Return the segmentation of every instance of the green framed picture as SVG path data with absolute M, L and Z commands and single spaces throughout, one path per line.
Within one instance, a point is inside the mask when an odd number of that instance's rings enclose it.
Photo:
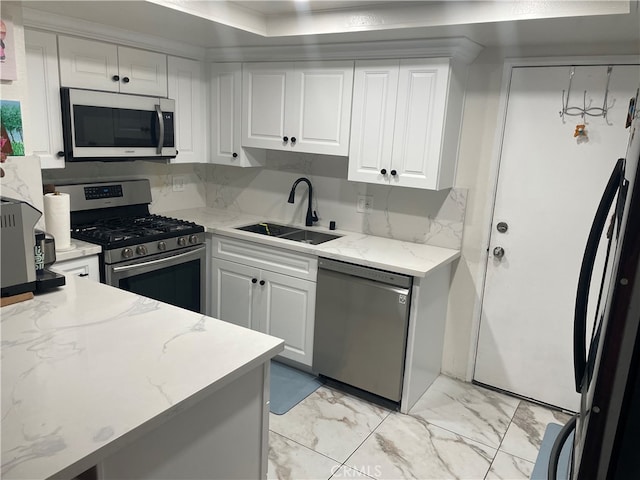
M 24 156 L 24 146 L 22 120 L 20 102 L 11 100 L 0 100 L 1 139 L 0 140 L 2 154 L 9 156 Z

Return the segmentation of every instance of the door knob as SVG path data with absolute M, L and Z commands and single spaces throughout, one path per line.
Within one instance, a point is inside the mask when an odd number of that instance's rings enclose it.
M 494 257 L 500 259 L 504 256 L 505 252 L 503 248 L 499 246 L 498 246 L 493 249 L 493 253 Z
M 506 233 L 508 229 L 508 224 L 505 222 L 500 222 L 496 225 L 496 229 L 501 233 Z

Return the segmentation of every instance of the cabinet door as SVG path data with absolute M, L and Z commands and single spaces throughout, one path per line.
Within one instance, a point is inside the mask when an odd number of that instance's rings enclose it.
M 213 258 L 211 264 L 212 280 L 211 313 L 213 317 L 241 326 L 255 330 L 259 330 L 259 323 L 255 319 L 255 296 L 258 291 L 259 285 L 257 281 L 260 276 L 260 270 L 255 268 L 232 262 Z
M 431 189 L 437 189 L 441 152 L 449 76 L 449 61 L 440 59 L 426 59 L 422 60 L 401 60 L 400 64 L 392 159 L 392 167 L 398 174 L 389 178 L 392 185 Z
M 291 150 L 303 152 L 347 156 L 349 152 L 349 140 L 353 78 L 353 61 L 337 61 L 335 62 L 296 62 L 292 88 L 287 90 L 287 105 L 285 121 L 285 133 L 290 139 Z
M 373 183 L 388 183 L 390 176 L 398 78 L 399 62 L 395 60 L 367 60 L 356 62 L 354 80 L 353 103 L 348 178 L 349 180 Z M 386 169 L 386 175 L 381 172 Z
M 207 161 L 206 154 L 206 139 L 205 135 L 206 119 L 205 97 L 206 97 L 205 83 L 201 62 L 174 57 L 168 57 L 168 97 L 175 100 L 176 136 L 176 147 L 178 151 L 178 156 L 170 161 L 173 163 L 203 163 Z
M 261 280 L 265 282 L 261 287 L 260 307 L 255 312 L 261 315 L 260 322 L 263 326 L 261 330 L 271 335 L 281 338 L 285 341 L 285 348 L 282 356 L 308 366 L 312 366 L 316 287 L 317 283 L 263 270 Z
M 293 63 L 248 63 L 243 65 L 242 113 L 242 146 L 249 147 L 284 150 L 290 150 L 289 141 L 283 141 L 284 137 L 290 138 L 293 133 L 285 131 L 285 111 L 291 84 L 293 80 Z
M 57 262 L 52 265 L 51 269 L 64 275 L 77 276 L 100 282 L 98 255 L 90 255 L 90 256 Z
M 64 156 L 58 156 L 58 152 L 63 152 L 63 145 L 57 48 L 56 38 L 54 34 L 35 31 L 25 30 L 25 42 L 28 74 L 27 79 L 29 118 L 28 143 L 31 151 L 40 157 L 42 168 L 65 168 Z
M 150 95 L 163 97 L 167 97 L 167 56 L 163 54 L 125 47 L 118 47 L 118 63 L 120 79 L 120 92 L 124 93 Z
M 242 100 L 242 65 L 238 63 L 219 63 L 212 65 L 211 78 L 211 140 L 212 144 L 211 153 L 211 163 L 245 167 L 265 165 L 265 152 L 242 148 L 241 120 Z
M 117 46 L 100 42 L 69 37 L 58 36 L 59 53 L 60 75 L 61 86 L 92 89 L 119 92 L 118 69 L 118 55 Z

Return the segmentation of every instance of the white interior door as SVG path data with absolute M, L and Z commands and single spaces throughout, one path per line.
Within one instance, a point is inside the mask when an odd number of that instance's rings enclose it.
M 611 74 L 608 97 L 608 117 L 559 117 L 563 90 L 567 91 L 571 67 L 542 67 L 514 68 L 512 74 L 493 219 L 477 353 L 474 380 L 530 398 L 575 411 L 579 406 L 579 395 L 574 391 L 572 344 L 574 306 L 578 275 L 589 230 L 604 188 L 617 159 L 625 155 L 628 137 L 625 121 L 629 99 L 634 96 L 640 79 L 640 68 L 636 66 L 614 66 Z M 607 66 L 575 67 L 569 104 L 583 107 L 585 97 L 587 107 L 602 107 L 607 79 Z M 594 312 L 602 269 L 602 257 L 594 272 L 589 309 Z M 586 137 L 574 136 L 577 124 L 586 124 Z M 498 246 L 505 250 L 502 259 L 493 252 Z M 500 221 L 508 225 L 505 233 L 498 231 Z

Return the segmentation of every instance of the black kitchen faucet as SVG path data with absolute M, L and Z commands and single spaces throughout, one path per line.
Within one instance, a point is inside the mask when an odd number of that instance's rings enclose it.
M 301 182 L 307 183 L 308 187 L 308 206 L 306 214 L 305 225 L 308 226 L 312 226 L 314 222 L 318 222 L 317 212 L 313 211 L 312 213 L 312 190 L 313 190 L 311 182 L 305 177 L 301 177 L 296 180 L 292 186 L 288 200 L 288 204 L 289 203 L 293 204 L 295 200 L 295 192 L 297 185 Z

